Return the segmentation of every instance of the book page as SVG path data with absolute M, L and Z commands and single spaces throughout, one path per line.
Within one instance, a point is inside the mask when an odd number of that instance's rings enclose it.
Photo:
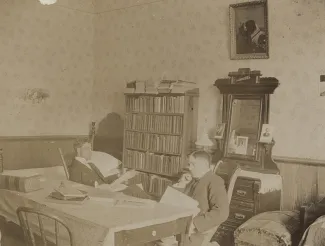
M 103 152 L 93 151 L 91 160 L 88 161 L 88 163 L 92 168 L 92 170 L 95 166 L 96 168 L 101 174 L 104 178 L 105 178 L 111 175 L 118 173 L 118 169 L 117 169 L 121 163 L 118 159 L 108 154 Z

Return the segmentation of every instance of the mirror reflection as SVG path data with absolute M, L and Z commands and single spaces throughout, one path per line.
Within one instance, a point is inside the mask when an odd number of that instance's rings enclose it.
M 232 111 L 228 143 L 228 154 L 232 154 L 250 156 L 255 156 L 256 152 L 257 145 L 258 139 L 260 118 L 261 102 L 260 100 L 256 100 L 248 99 L 250 100 L 242 99 L 234 99 L 232 103 Z

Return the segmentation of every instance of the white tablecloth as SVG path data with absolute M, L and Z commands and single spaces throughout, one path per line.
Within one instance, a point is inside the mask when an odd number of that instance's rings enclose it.
M 22 193 L 6 190 L 0 190 L 0 214 L 9 220 L 18 224 L 18 219 L 16 213 L 17 207 L 24 206 L 36 208 L 50 212 L 61 217 L 68 225 L 76 239 L 75 244 L 79 246 L 114 246 L 114 234 L 119 231 L 139 228 L 168 222 L 192 215 L 193 211 L 157 203 L 150 201 L 138 206 L 120 205 L 114 205 L 111 200 L 116 198 L 123 199 L 129 199 L 142 202 L 144 200 L 128 197 L 120 193 L 111 192 L 107 190 L 97 189 L 68 181 L 66 182 L 80 189 L 88 192 L 90 199 L 82 204 L 64 204 L 55 202 L 47 198 L 54 188 L 58 187 L 65 176 L 62 167 L 53 167 L 55 168 L 33 169 L 34 171 L 44 175 L 44 189 L 29 193 Z

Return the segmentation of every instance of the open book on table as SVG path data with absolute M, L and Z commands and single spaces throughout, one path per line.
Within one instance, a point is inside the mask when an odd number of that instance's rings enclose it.
M 121 161 L 116 158 L 115 157 L 103 152 L 96 151 L 92 151 L 92 156 L 90 160 L 87 160 L 83 158 L 79 157 L 75 157 L 76 160 L 80 163 L 84 165 L 89 168 L 89 171 L 93 172 L 105 183 L 107 183 L 112 176 L 116 176 L 116 179 L 119 174 L 120 170 Z
M 84 192 L 77 189 L 69 185 L 62 182 L 60 186 L 53 191 L 50 195 L 50 197 L 58 200 L 71 201 L 83 201 L 89 198 L 87 192 Z

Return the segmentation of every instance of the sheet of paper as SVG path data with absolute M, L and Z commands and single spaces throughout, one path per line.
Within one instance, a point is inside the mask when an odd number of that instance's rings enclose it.
M 179 191 L 171 187 L 168 187 L 165 192 L 160 201 L 160 203 L 184 208 L 193 209 L 193 218 L 201 211 L 198 207 L 198 202 L 190 197 Z M 194 226 L 193 222 L 192 222 L 189 229 L 189 235 L 191 235 L 194 231 Z
M 192 209 L 198 208 L 198 202 L 190 197 L 179 191 L 171 187 L 168 187 L 165 192 L 160 201 L 160 203 L 180 207 Z
M 113 182 L 112 181 L 111 186 L 116 186 L 114 185 L 120 184 L 136 176 L 137 175 L 137 171 L 133 170 L 129 170 L 131 171 L 128 171 L 122 175 L 117 179 Z

